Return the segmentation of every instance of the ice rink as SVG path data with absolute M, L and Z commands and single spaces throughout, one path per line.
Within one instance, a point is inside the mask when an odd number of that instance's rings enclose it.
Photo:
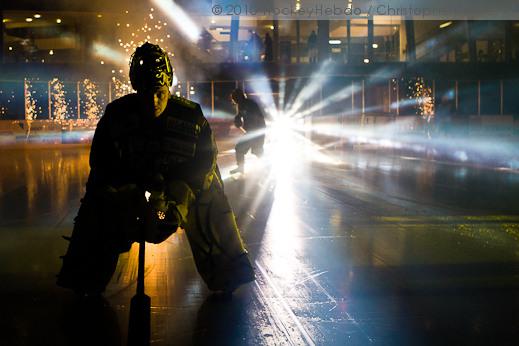
M 316 153 L 297 152 L 288 144 L 281 150 L 271 150 L 262 161 L 248 156 L 245 176 L 229 178 L 228 173 L 233 164 L 232 142 L 219 140 L 221 170 L 226 180 L 225 186 L 256 270 L 257 280 L 235 292 L 231 302 L 214 299 L 197 273 L 185 233 L 179 232 L 160 245 L 147 245 L 146 292 L 152 300 L 151 345 L 327 345 L 516 344 L 519 336 L 519 173 L 513 170 L 501 170 L 491 165 L 434 161 L 421 157 L 409 157 L 393 150 L 359 145 L 331 147 L 315 160 L 306 159 Z M 72 293 L 55 286 L 55 277 L 67 245 L 61 236 L 70 234 L 89 171 L 88 160 L 89 146 L 65 145 L 0 147 L 0 345 L 126 345 L 129 305 L 135 290 L 137 267 L 137 245 L 120 257 L 117 271 L 108 287 L 104 302 L 85 306 L 77 302 Z

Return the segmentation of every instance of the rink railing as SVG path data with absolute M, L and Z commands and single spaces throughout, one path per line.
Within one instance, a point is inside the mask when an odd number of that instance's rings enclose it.
M 442 112 L 467 117 L 475 115 L 479 116 L 510 115 L 519 114 L 519 80 L 427 80 L 419 77 L 409 78 L 368 78 L 364 76 L 330 75 L 320 81 L 319 86 L 303 101 L 310 106 L 325 103 L 328 97 L 337 93 L 345 92 L 339 101 L 324 105 L 310 116 L 318 116 L 324 113 L 341 112 L 345 110 L 352 114 L 397 116 L 408 115 L 434 116 Z M 25 120 L 47 119 L 56 120 L 100 118 L 108 102 L 133 91 L 129 84 L 114 78 L 108 82 L 97 82 L 87 79 L 71 82 L 55 78 L 49 81 L 33 80 L 0 80 L 0 119 Z M 281 109 L 290 105 L 290 101 L 307 86 L 315 85 L 314 77 L 270 78 L 253 78 L 241 80 L 185 81 L 177 83 L 172 89 L 173 93 L 200 103 L 207 117 L 230 118 L 236 112 L 228 97 L 234 88 L 240 87 L 264 102 L 267 107 Z
M 344 139 L 349 140 L 356 136 L 350 131 L 383 131 L 388 128 L 394 134 L 413 134 L 424 137 L 436 136 L 467 137 L 473 138 L 490 137 L 508 138 L 514 140 L 519 139 L 519 121 L 512 116 L 502 116 L 498 115 L 484 116 L 474 115 L 462 118 L 451 117 L 440 119 L 409 116 L 367 115 L 358 114 L 354 116 L 334 113 L 311 119 L 309 123 L 317 129 L 323 127 L 318 125 L 322 125 L 326 128 L 338 130 L 345 129 Z M 92 139 L 98 119 L 73 119 L 58 121 L 48 120 L 0 120 L 0 144 L 33 143 L 47 143 L 51 144 L 68 143 L 90 143 Z M 232 135 L 233 122 L 227 119 L 209 118 L 211 126 L 217 138 L 222 138 Z M 318 134 L 326 137 L 326 132 Z

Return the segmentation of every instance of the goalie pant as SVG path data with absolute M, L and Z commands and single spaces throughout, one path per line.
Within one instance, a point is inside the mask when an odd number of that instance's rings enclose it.
M 224 193 L 223 186 L 218 174 L 214 174 L 214 178 L 208 189 L 200 192 L 188 209 L 187 222 L 185 226 L 186 232 L 198 272 L 210 290 L 233 292 L 239 285 L 255 280 L 254 271 L 245 248 L 231 207 Z M 63 265 L 58 276 L 57 284 L 83 294 L 98 294 L 103 292 L 115 271 L 119 254 L 128 251 L 136 233 L 134 226 L 119 222 L 128 212 L 127 208 L 117 208 L 120 212 L 119 217 L 117 210 L 113 210 L 113 201 L 104 197 L 96 198 L 87 194 L 83 200 L 75 222 L 68 250 L 63 259 Z

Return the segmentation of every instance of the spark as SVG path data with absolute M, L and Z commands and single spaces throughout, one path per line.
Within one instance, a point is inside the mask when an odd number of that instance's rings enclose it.
M 133 89 L 129 80 L 125 82 L 120 80 L 115 77 L 112 77 L 112 84 L 114 88 L 114 92 L 115 98 L 119 98 L 132 92 Z
M 66 99 L 66 92 L 64 88 L 64 84 L 58 78 L 54 78 L 50 81 L 50 85 L 51 97 L 50 97 L 52 104 L 51 109 L 53 110 L 52 115 L 52 119 L 57 122 L 61 122 L 67 118 L 67 107 L 68 105 Z
M 85 99 L 84 104 L 85 102 L 85 112 L 88 120 L 98 119 L 101 109 L 96 100 L 97 96 L 99 92 L 95 83 L 89 79 L 85 79 L 83 82 L 84 93 Z
M 26 79 L 24 79 L 24 87 L 25 109 L 25 118 L 27 121 L 31 121 L 35 119 L 36 117 L 36 102 L 33 96 L 32 95 L 32 86 L 31 82 Z

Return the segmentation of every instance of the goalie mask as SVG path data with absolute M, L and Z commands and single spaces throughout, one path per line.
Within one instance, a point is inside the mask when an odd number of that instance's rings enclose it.
M 173 80 L 173 72 L 171 64 L 166 52 L 157 45 L 147 42 L 136 49 L 131 58 L 130 65 L 130 79 L 132 87 L 137 91 L 152 91 L 164 86 L 171 87 Z

